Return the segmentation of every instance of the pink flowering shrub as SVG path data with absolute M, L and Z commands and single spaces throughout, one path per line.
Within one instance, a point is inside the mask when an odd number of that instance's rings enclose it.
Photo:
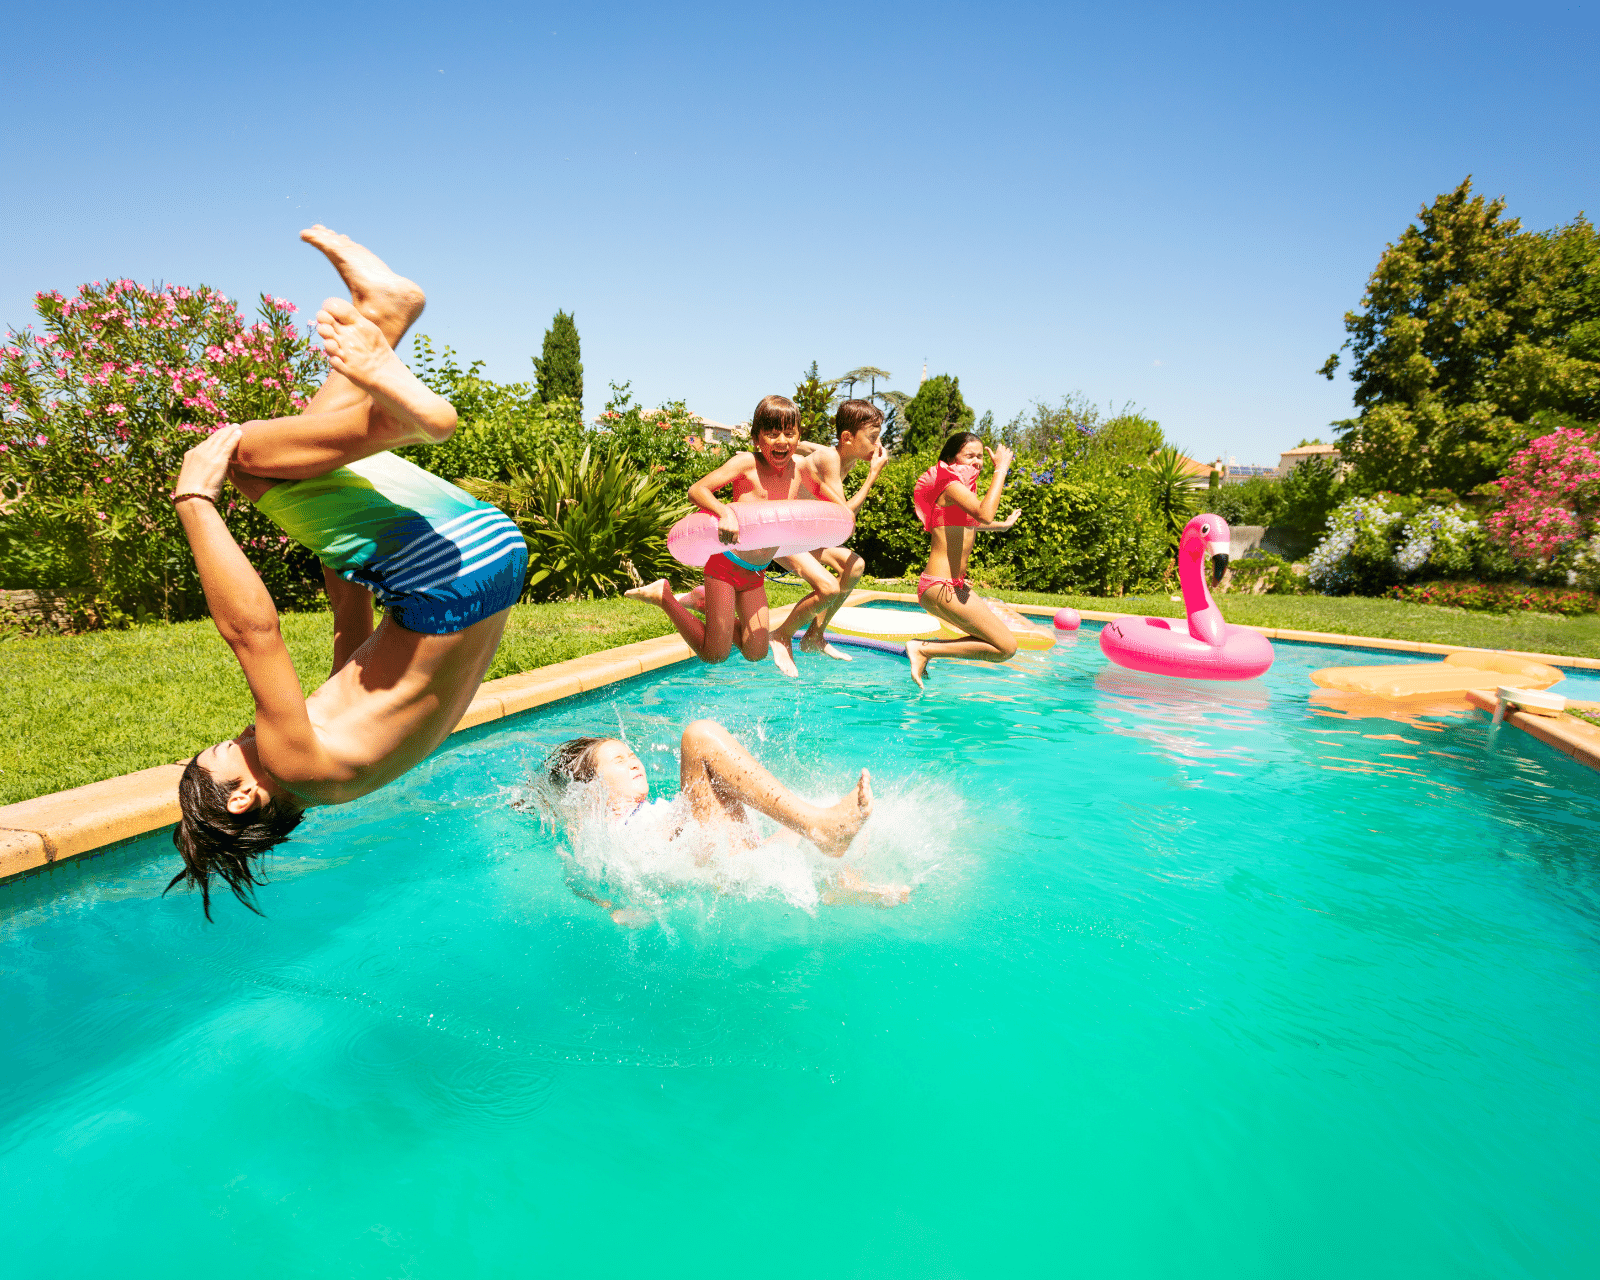
M 35 297 L 44 332 L 9 330 L 0 343 L 0 562 L 1 586 L 78 592 L 102 602 L 102 614 L 184 619 L 203 615 L 203 595 L 168 495 L 185 450 L 222 424 L 300 412 L 322 378 L 324 358 L 292 320 L 293 304 L 262 294 L 258 321 L 248 324 L 232 301 L 210 287 L 142 286 L 127 279 L 81 286 L 75 298 L 51 290 Z M 321 579 L 317 564 L 231 488 L 222 502 L 223 515 L 281 604 L 292 607 L 309 601 Z
M 1505 505 L 1486 519 L 1491 534 L 1517 557 L 1548 563 L 1572 553 L 1577 545 L 1600 532 L 1600 458 L 1593 439 L 1580 430 L 1564 428 L 1534 440 L 1511 458 L 1497 483 Z

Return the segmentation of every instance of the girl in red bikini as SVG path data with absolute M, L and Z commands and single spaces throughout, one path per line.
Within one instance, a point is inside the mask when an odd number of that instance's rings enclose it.
M 654 603 L 665 611 L 675 628 L 703 662 L 722 663 L 736 643 L 747 660 L 757 663 L 769 654 L 769 622 L 764 571 L 778 548 L 733 551 L 740 529 L 733 509 L 716 498 L 717 491 L 732 485 L 732 503 L 795 500 L 802 492 L 802 476 L 796 462 L 800 433 L 800 412 L 786 396 L 770 395 L 759 401 L 751 421 L 753 451 L 739 453 L 689 488 L 689 497 L 704 511 L 718 518 L 718 537 L 729 549 L 710 558 L 705 566 L 704 623 L 674 595 L 665 579 L 625 592 L 627 597 Z M 813 481 L 804 484 L 813 498 L 823 497 Z
M 929 614 L 964 634 L 964 638 L 906 642 L 913 679 L 922 687 L 928 662 L 934 658 L 962 658 L 993 662 L 1008 661 L 1018 649 L 1010 630 L 970 588 L 964 576 L 977 531 L 1008 531 L 1021 513 L 1015 510 L 1003 523 L 994 521 L 1013 454 L 1004 444 L 989 452 L 995 471 L 983 500 L 977 497 L 976 484 L 986 450 L 979 435 L 961 431 L 946 439 L 938 462 L 918 479 L 913 496 L 914 505 L 932 539 L 929 563 L 918 582 L 918 602 Z

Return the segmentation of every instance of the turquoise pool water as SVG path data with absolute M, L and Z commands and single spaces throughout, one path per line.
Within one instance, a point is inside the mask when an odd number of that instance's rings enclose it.
M 851 666 L 811 660 L 805 694 L 766 666 L 679 667 L 460 737 L 402 781 L 356 805 L 315 813 L 277 865 L 260 920 L 226 902 L 208 927 L 194 898 L 158 896 L 175 862 L 164 835 L 0 892 L 0 1182 L 8 1194 L 0 1241 L 7 1276 L 661 1276 L 1590 1277 L 1600 1270 L 1600 776 L 1482 716 L 1423 725 L 1316 714 L 1305 672 L 1352 654 L 1282 643 L 1270 675 L 1246 686 L 1191 685 L 1107 668 L 1089 629 L 1053 650 L 998 669 L 946 663 L 917 698 L 901 661 L 862 652 Z M 827 868 L 796 853 L 682 884 L 618 861 L 613 884 L 646 904 L 649 927 L 627 931 L 571 892 L 556 838 L 510 802 L 549 744 L 579 731 L 623 728 L 667 793 L 681 724 L 703 714 L 723 719 L 777 771 L 818 796 L 840 789 L 849 764 L 873 768 L 881 807 L 853 858 L 873 874 L 915 882 L 910 905 L 890 910 L 816 904 Z

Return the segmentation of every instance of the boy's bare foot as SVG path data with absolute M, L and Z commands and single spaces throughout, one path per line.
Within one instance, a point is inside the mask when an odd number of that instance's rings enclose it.
M 632 907 L 620 907 L 611 911 L 610 915 L 615 924 L 635 930 L 643 929 L 651 923 L 651 916 L 641 909 Z
M 863 769 L 857 784 L 850 794 L 823 813 L 824 817 L 807 834 L 826 856 L 841 857 L 872 812 L 873 798 L 868 770 Z
M 798 678 L 798 670 L 790 646 L 790 639 L 774 633 L 771 639 L 770 653 L 775 666 L 785 675 L 791 678 Z
M 350 302 L 329 297 L 317 315 L 317 328 L 332 368 L 366 391 L 377 405 L 415 434 L 414 443 L 440 443 L 453 433 L 457 414 L 451 403 L 425 386 L 399 359 L 376 324 L 361 314 Z
M 379 327 L 392 349 L 398 346 L 406 331 L 422 313 L 425 305 L 425 293 L 415 282 L 398 275 L 373 253 L 348 237 L 317 224 L 301 232 L 301 239 L 324 253 L 346 284 L 356 309 Z
M 906 652 L 910 665 L 912 677 L 920 688 L 924 687 L 924 676 L 929 659 L 920 640 L 906 640 L 905 645 Z
M 867 881 L 855 868 L 843 866 L 834 885 L 822 893 L 822 901 L 829 905 L 858 904 L 873 905 L 885 908 L 908 903 L 910 886 L 898 884 L 880 884 Z
M 825 635 L 815 627 L 810 627 L 801 638 L 800 646 L 802 652 L 819 654 L 825 651 Z
M 705 588 L 703 582 L 687 592 L 681 593 L 675 597 L 680 605 L 686 609 L 703 615 L 706 611 L 705 598 Z
M 824 655 L 832 659 L 849 662 L 853 661 L 853 657 L 832 644 L 824 643 L 821 650 Z
M 670 591 L 670 584 L 663 578 L 647 584 L 627 590 L 623 594 L 625 598 L 662 606 Z

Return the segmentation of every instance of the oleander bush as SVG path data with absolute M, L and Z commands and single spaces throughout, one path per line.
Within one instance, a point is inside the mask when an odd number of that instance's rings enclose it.
M 1600 589 L 1600 456 L 1593 433 L 1565 427 L 1539 437 L 1511 457 L 1502 476 L 1493 485 L 1500 490 L 1501 507 L 1486 518 L 1489 534 L 1530 574 L 1559 580 L 1591 590 Z
M 143 285 L 126 279 L 82 285 L 74 298 L 52 290 L 35 296 L 43 332 L 7 330 L 0 352 L 0 585 L 68 595 L 81 618 L 107 626 L 145 618 L 176 620 L 202 616 L 205 602 L 185 539 L 167 496 L 186 449 L 222 424 L 294 414 L 302 407 L 323 376 L 323 358 L 292 320 L 293 306 L 284 299 L 260 295 L 258 320 L 248 325 L 234 302 L 209 287 Z M 221 505 L 224 517 L 282 608 L 307 605 L 321 588 L 321 574 L 314 557 L 288 540 L 247 502 L 235 496 Z
M 1518 584 L 1438 581 L 1434 582 L 1394 585 L 1384 593 L 1387 598 L 1413 603 L 1459 608 L 1479 612 L 1511 613 L 1516 612 L 1537 612 L 1574 617 L 1600 611 L 1600 594 L 1590 591 L 1528 586 Z

